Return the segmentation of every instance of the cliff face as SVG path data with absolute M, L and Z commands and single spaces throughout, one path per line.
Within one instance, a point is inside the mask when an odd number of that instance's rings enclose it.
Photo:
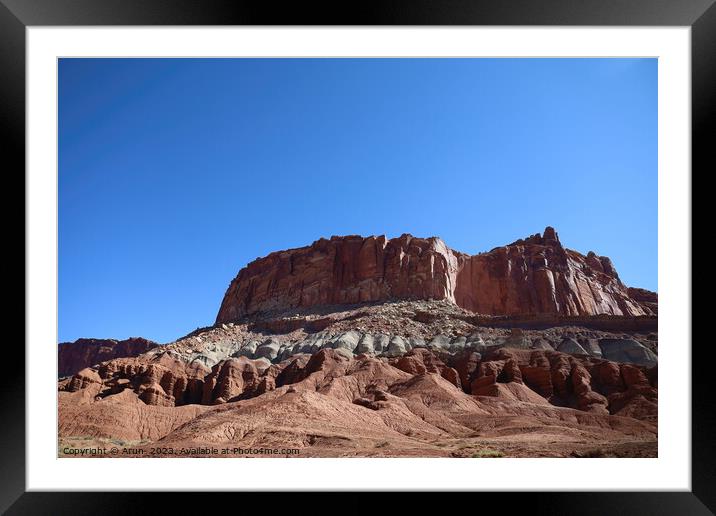
M 306 247 L 273 253 L 251 263 L 241 271 L 229 286 L 217 318 L 217 322 L 227 322 L 257 311 L 328 304 L 346 304 L 379 301 L 391 299 L 454 299 L 455 280 L 458 270 L 458 259 L 439 238 L 423 239 L 405 235 L 388 241 L 384 236 L 363 238 L 359 236 L 333 237 L 329 240 L 321 239 Z
M 603 314 L 637 316 L 654 313 L 653 295 L 641 294 L 637 299 L 630 297 L 628 288 L 622 284 L 610 260 L 590 252 L 585 256 L 562 246 L 554 229 L 548 227 L 544 232 L 485 253 L 472 256 L 451 250 L 438 238 L 416 238 L 406 234 L 398 238 L 350 236 L 319 240 L 307 247 L 277 252 L 256 260 L 240 271 L 227 290 L 217 317 L 217 323 L 225 323 L 259 311 L 330 304 L 346 304 L 404 299 L 445 299 L 473 312 L 492 315 L 556 314 L 565 315 L 590 315 Z
M 610 259 L 591 252 L 585 256 L 562 246 L 555 231 L 548 227 L 542 236 L 538 234 L 483 254 L 465 257 L 461 260 L 455 295 L 456 303 L 463 308 L 482 314 L 499 315 L 558 314 L 571 316 L 604 314 L 617 315 L 647 315 L 651 312 L 630 296 L 626 287 L 622 284 Z
M 71 342 L 59 343 L 58 348 L 58 376 L 62 377 L 72 375 L 85 368 L 115 358 L 136 356 L 157 346 L 155 342 L 142 338 L 131 338 L 120 341 L 112 339 L 98 339 L 84 338 Z

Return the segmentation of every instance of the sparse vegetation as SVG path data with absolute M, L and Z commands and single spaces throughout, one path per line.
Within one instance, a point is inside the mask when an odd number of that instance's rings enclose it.
M 575 451 L 571 453 L 571 457 L 580 458 L 600 458 L 611 457 L 604 449 L 600 448 L 593 448 L 595 449 L 590 449 L 583 451 Z
M 501 458 L 505 456 L 504 453 L 498 450 L 488 449 L 482 449 L 472 455 L 471 454 L 471 458 Z

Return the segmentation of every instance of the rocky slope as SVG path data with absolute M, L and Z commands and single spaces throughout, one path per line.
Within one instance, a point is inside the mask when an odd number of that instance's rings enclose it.
M 375 357 L 369 354 L 353 355 L 342 348 L 326 348 L 312 355 L 300 354 L 272 365 L 263 360 L 253 360 L 243 357 L 225 359 L 211 368 L 194 363 L 189 364 L 166 353 L 114 360 L 81 371 L 61 384 L 61 391 L 71 393 L 83 391 L 95 398 L 103 398 L 130 391 L 146 404 L 155 406 L 214 405 L 256 397 L 282 386 L 303 382 L 315 372 L 325 370 L 327 363 L 353 364 L 356 371 L 375 367 L 380 370 L 371 372 L 370 379 L 387 387 L 397 380 L 410 378 L 397 371 L 417 375 L 433 372 L 466 394 L 495 396 L 520 397 L 548 402 L 553 405 L 570 407 L 601 414 L 620 414 L 626 404 L 623 397 L 633 395 L 629 388 L 633 385 L 656 386 L 657 366 L 646 367 L 595 358 L 583 353 L 574 354 L 543 349 L 499 348 L 480 353 L 471 348 L 454 353 L 420 348 L 392 357 Z M 365 397 L 367 385 L 354 384 L 346 401 L 371 405 Z M 504 391 L 500 385 L 512 383 L 527 386 L 517 393 Z M 349 369 L 331 369 L 331 382 L 349 374 Z M 562 346 L 566 351 L 574 351 L 569 346 L 580 347 L 574 340 Z M 655 392 L 640 391 L 655 399 Z
M 312 309 L 256 315 L 241 321 L 199 330 L 170 344 L 152 350 L 149 354 L 167 354 L 182 361 L 212 367 L 223 359 L 242 357 L 276 363 L 300 353 L 313 354 L 325 348 L 341 348 L 353 354 L 369 353 L 388 357 L 401 355 L 416 348 L 424 348 L 451 353 L 471 349 L 481 353 L 502 347 L 533 348 L 563 351 L 566 338 L 576 342 L 568 352 L 648 366 L 656 365 L 657 335 L 653 318 L 629 319 L 627 326 L 621 318 L 597 319 L 606 328 L 618 327 L 618 331 L 593 329 L 577 324 L 561 326 L 556 325 L 543 329 L 522 329 L 510 324 L 510 320 L 479 317 L 446 301 L 403 301 L 373 305 L 344 305 L 324 306 L 318 311 Z M 523 319 L 520 324 L 530 326 Z M 493 321 L 494 327 L 487 326 Z
M 132 456 L 144 456 L 157 447 L 175 450 L 209 447 L 292 449 L 300 456 L 477 456 L 485 450 L 511 456 L 578 456 L 595 452 L 608 456 L 654 456 L 656 452 L 656 368 L 648 369 L 550 351 L 501 349 L 483 356 L 473 351 L 440 355 L 422 348 L 391 359 L 364 354 L 354 357 L 343 349 L 325 349 L 313 355 L 300 355 L 266 368 L 265 363 L 242 358 L 225 360 L 210 369 L 193 368 L 166 355 L 112 361 L 96 370 L 84 370 L 63 386 L 59 394 L 61 449 L 109 439 L 130 447 Z
M 301 456 L 470 456 L 493 452 L 513 456 L 655 456 L 656 446 L 658 337 L 655 331 L 607 331 L 579 326 L 559 326 L 537 329 L 476 326 L 474 314 L 446 301 L 404 301 L 374 305 L 327 306 L 298 313 L 275 312 L 199 330 L 170 344 L 154 348 L 138 356 L 113 359 L 85 369 L 58 383 L 61 449 L 123 441 L 137 457 L 157 447 L 186 448 L 209 446 L 295 448 Z
M 554 229 L 548 226 L 542 235 L 537 234 L 485 253 L 472 256 L 451 250 L 440 238 L 418 238 L 405 234 L 398 238 L 349 236 L 321 239 L 306 247 L 277 252 L 256 260 L 243 268 L 228 287 L 216 319 L 216 323 L 228 323 L 257 312 L 324 305 L 378 302 L 400 299 L 446 300 L 473 312 L 489 315 L 558 314 L 569 316 L 606 314 L 622 316 L 654 315 L 656 294 L 638 289 L 628 289 L 620 280 L 610 259 L 590 252 L 586 256 L 563 247 Z
M 115 358 L 137 356 L 159 345 L 155 342 L 142 338 L 131 338 L 119 341 L 114 339 L 90 339 L 85 338 L 70 342 L 63 342 L 58 345 L 58 377 L 69 376 L 87 367 Z
M 243 456 L 244 449 L 271 449 L 275 456 L 418 456 L 422 457 L 551 456 L 657 456 L 658 365 L 657 294 L 622 285 L 609 259 L 589 253 L 585 256 L 562 247 L 555 232 L 548 227 L 545 233 L 473 257 L 449 250 L 439 239 L 348 237 L 319 240 L 310 247 L 274 253 L 247 266 L 230 285 L 214 326 L 203 328 L 164 346 L 137 338 L 122 342 L 89 340 L 61 345 L 61 372 L 84 367 L 58 382 L 60 455 L 72 456 L 75 449 L 122 444 L 123 456 L 149 456 L 154 449 L 190 450 L 169 456 L 217 456 L 206 448 L 230 448 L 229 456 Z

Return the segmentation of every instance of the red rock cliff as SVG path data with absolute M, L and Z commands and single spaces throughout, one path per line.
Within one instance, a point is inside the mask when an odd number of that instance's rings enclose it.
M 537 234 L 483 254 L 465 257 L 461 260 L 454 300 L 459 306 L 478 313 L 495 315 L 558 314 L 573 316 L 603 314 L 618 315 L 644 315 L 652 313 L 637 300 L 630 297 L 628 290 L 621 282 L 610 259 L 590 252 L 585 256 L 562 246 L 554 229 L 547 227 L 543 235 Z
M 562 246 L 554 229 L 549 227 L 544 232 L 485 253 L 472 256 L 451 250 L 438 238 L 416 238 L 406 234 L 398 238 L 350 236 L 319 240 L 306 247 L 277 252 L 256 260 L 240 271 L 227 290 L 217 317 L 217 323 L 233 321 L 245 315 L 267 310 L 330 304 L 344 304 L 404 299 L 445 299 L 474 312 L 496 315 L 535 314 L 587 315 L 604 314 L 635 316 L 653 313 L 649 304 L 630 297 L 627 287 L 622 284 L 610 260 L 590 252 L 585 256 Z
M 112 339 L 98 339 L 84 338 L 71 342 L 66 342 L 58 344 L 58 376 L 62 377 L 72 375 L 85 368 L 115 358 L 136 356 L 157 346 L 158 343 L 139 337 L 119 341 Z

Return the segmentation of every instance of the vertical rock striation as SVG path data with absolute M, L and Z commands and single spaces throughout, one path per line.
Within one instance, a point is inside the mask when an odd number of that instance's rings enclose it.
M 548 226 L 542 235 L 537 234 L 482 254 L 462 257 L 454 300 L 460 307 L 479 313 L 493 315 L 557 314 L 570 316 L 605 314 L 631 316 L 652 314 L 648 308 L 629 296 L 627 287 L 622 284 L 610 259 L 596 254 L 590 251 L 586 256 L 563 247 L 554 229 Z
M 240 271 L 238 276 L 232 281 L 222 303 L 217 319 L 218 323 L 231 321 L 248 314 L 266 310 L 332 304 L 348 304 L 383 301 L 391 299 L 447 299 L 454 301 L 455 283 L 458 271 L 458 257 L 438 238 L 417 238 L 405 234 L 389 241 L 385 236 L 363 238 L 359 236 L 333 237 L 329 240 L 321 239 L 307 247 L 277 252 L 256 260 Z
M 521 315 L 532 314 L 640 316 L 656 313 L 656 294 L 638 289 L 628 289 L 620 280 L 610 259 L 589 252 L 586 256 L 563 247 L 555 230 L 548 226 L 544 232 L 474 256 L 452 251 L 439 237 L 418 238 L 405 234 L 397 238 L 349 236 L 318 240 L 310 246 L 273 253 L 246 266 L 231 283 L 223 299 L 216 322 L 225 323 L 262 311 L 336 304 L 347 304 L 414 299 L 433 299 L 448 300 L 467 310 L 488 315 Z
M 66 342 L 58 344 L 58 376 L 63 377 L 72 375 L 83 369 L 101 362 L 122 357 L 133 357 L 145 352 L 157 346 L 157 343 L 140 337 L 135 337 L 120 341 L 113 339 L 79 339 L 73 342 Z

